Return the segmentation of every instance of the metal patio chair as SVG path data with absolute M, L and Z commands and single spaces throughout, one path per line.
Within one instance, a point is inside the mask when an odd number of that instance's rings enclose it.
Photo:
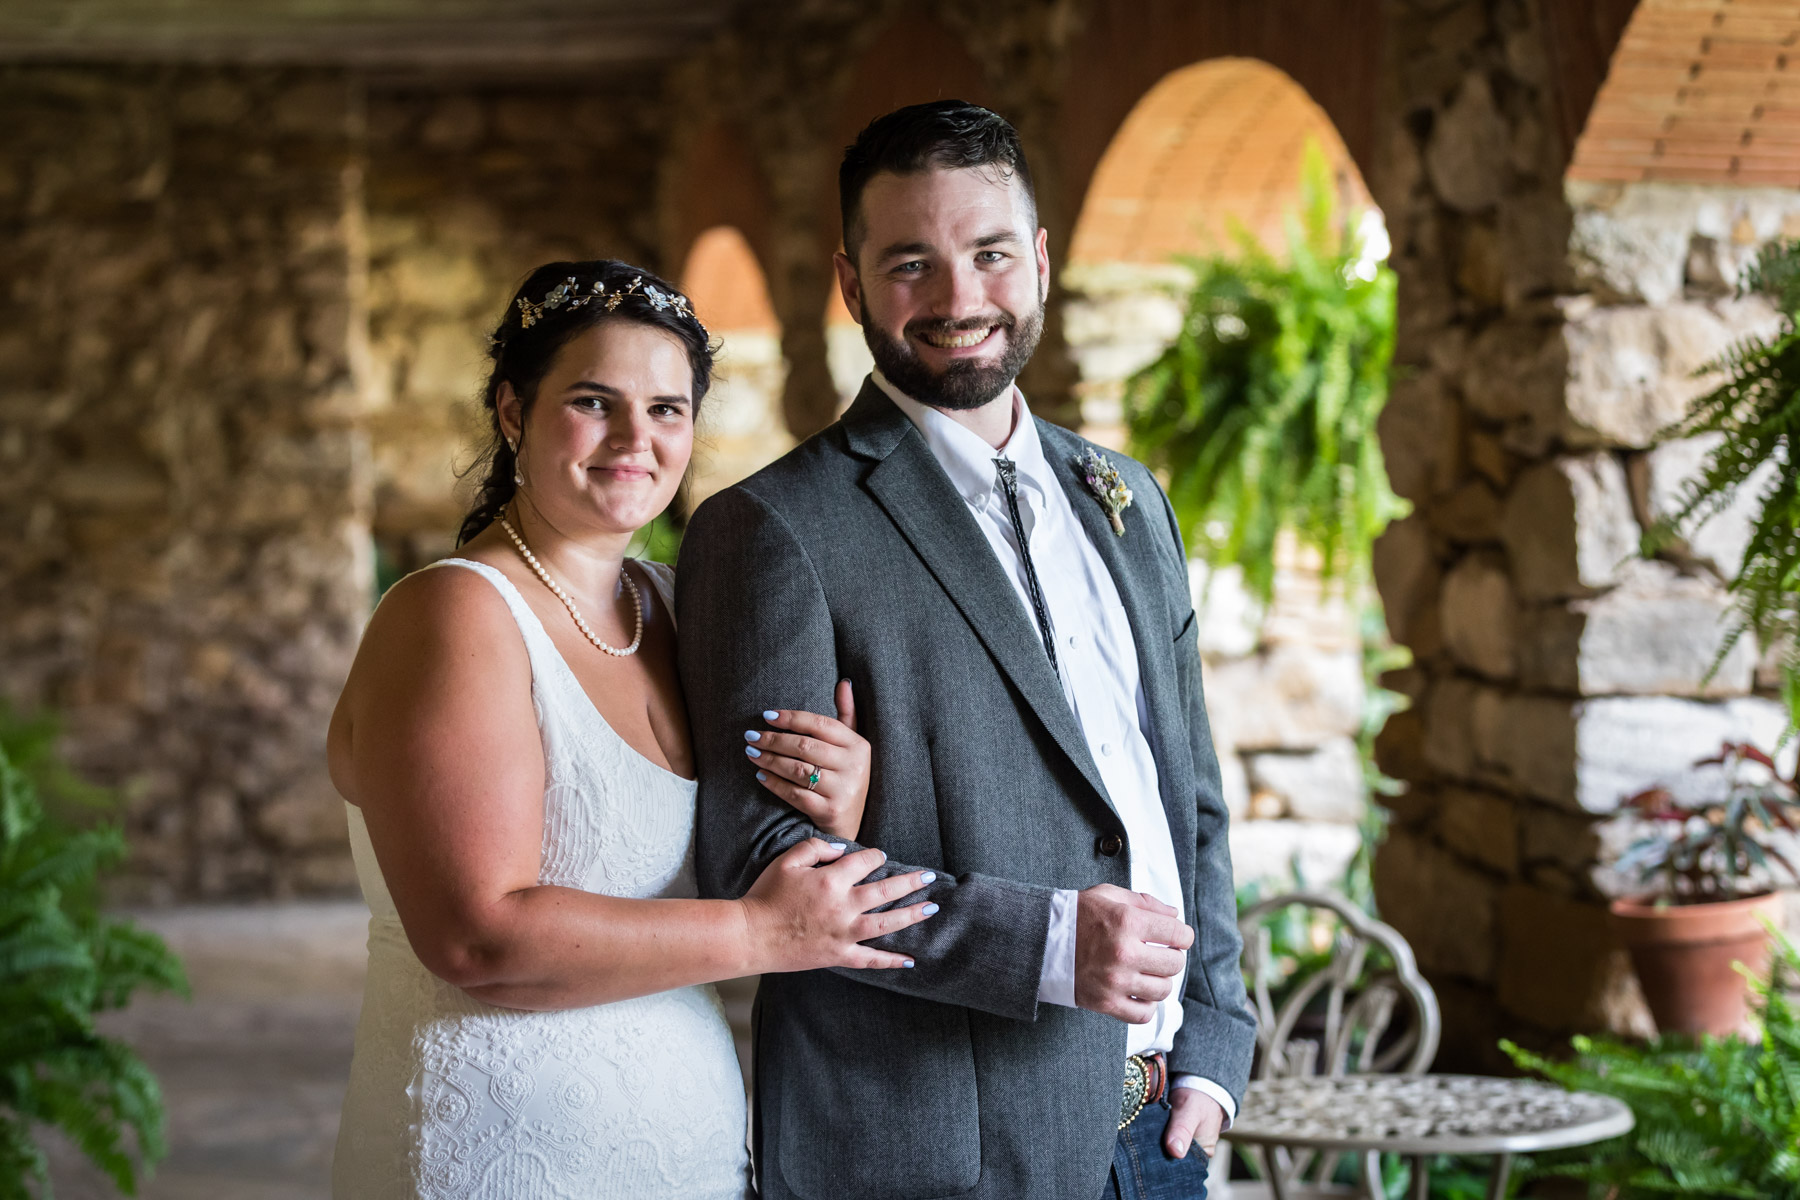
M 1442 1022 L 1435 994 L 1419 972 L 1409 944 L 1395 929 L 1373 918 L 1342 897 L 1326 893 L 1300 892 L 1274 896 L 1248 907 L 1238 918 L 1245 945 L 1243 964 L 1258 1021 L 1256 1079 L 1377 1073 L 1422 1074 L 1430 1067 L 1439 1043 Z M 1279 1148 L 1255 1154 L 1263 1180 L 1223 1183 L 1229 1160 L 1227 1133 L 1218 1158 L 1216 1200 L 1261 1200 L 1276 1193 L 1268 1180 L 1278 1175 L 1282 1193 L 1293 1200 L 1354 1195 L 1358 1189 L 1331 1182 L 1339 1155 Z M 1272 946 L 1269 917 L 1294 905 L 1336 916 L 1328 960 L 1305 978 L 1283 977 Z M 1359 1155 L 1358 1171 L 1367 1195 L 1381 1196 L 1379 1155 Z M 1370 952 L 1378 947 L 1388 962 L 1371 971 Z M 1274 998 L 1281 983 L 1292 985 L 1278 1006 Z

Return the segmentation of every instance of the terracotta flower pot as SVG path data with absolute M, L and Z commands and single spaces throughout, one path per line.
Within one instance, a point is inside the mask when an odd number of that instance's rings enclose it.
M 1768 936 L 1761 919 L 1779 920 L 1780 895 L 1767 894 L 1734 900 L 1657 908 L 1649 898 L 1619 899 L 1610 904 L 1614 926 L 1628 950 L 1649 1007 L 1661 1033 L 1725 1035 L 1742 1030 L 1747 1012 L 1747 983 L 1732 965 L 1740 961 L 1753 972 L 1766 978 L 1770 956 Z

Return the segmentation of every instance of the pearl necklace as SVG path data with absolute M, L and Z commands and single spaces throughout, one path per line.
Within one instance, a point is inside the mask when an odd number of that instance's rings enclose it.
M 634 606 L 635 620 L 634 638 L 629 646 L 622 649 L 611 646 L 599 638 L 591 629 L 572 598 L 549 574 L 529 548 L 521 536 L 504 516 L 499 522 L 521 556 L 533 572 L 566 607 L 579 629 L 594 646 L 609 655 L 622 658 L 636 653 L 640 646 L 643 633 L 643 611 L 638 587 L 627 571 L 621 568 L 621 578 L 629 592 Z

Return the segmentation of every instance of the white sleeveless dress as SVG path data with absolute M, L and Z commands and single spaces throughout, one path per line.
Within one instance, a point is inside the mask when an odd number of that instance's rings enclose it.
M 368 973 L 333 1168 L 334 1200 L 742 1200 L 749 1195 L 744 1087 L 727 1020 L 712 986 L 690 987 L 596 1007 L 536 1013 L 493 1007 L 432 975 L 412 952 L 377 864 L 359 808 L 347 806 L 353 854 L 370 916 Z M 470 569 L 494 583 L 517 620 L 531 661 L 533 697 L 547 766 L 540 883 L 629 898 L 696 896 L 692 855 L 695 785 L 644 758 L 606 724 L 518 591 L 497 569 L 467 560 L 450 558 L 434 566 Z M 671 574 L 658 564 L 644 564 L 669 610 Z

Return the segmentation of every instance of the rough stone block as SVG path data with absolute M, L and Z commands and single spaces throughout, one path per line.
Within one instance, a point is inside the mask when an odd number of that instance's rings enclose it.
M 1445 647 L 1458 663 L 1491 679 L 1507 680 L 1516 674 L 1517 604 L 1510 580 L 1498 563 L 1484 557 L 1472 555 L 1459 563 L 1446 575 L 1440 597 L 1440 617 Z
M 1567 406 L 1569 443 L 1576 444 L 1650 447 L 1661 432 L 1683 416 L 1692 400 L 1717 384 L 1717 377 L 1694 374 L 1747 334 L 1771 331 L 1779 318 L 1768 301 L 1753 297 L 1739 300 L 1673 303 L 1659 307 L 1596 307 L 1570 319 L 1563 328 L 1568 352 Z
M 1428 370 L 1396 379 L 1378 420 L 1378 433 L 1391 485 L 1396 494 L 1419 504 L 1454 481 L 1456 434 L 1460 423 L 1456 406 L 1440 373 Z
M 1509 129 L 1497 107 L 1486 75 L 1473 71 L 1465 76 L 1449 106 L 1437 115 L 1425 153 L 1426 171 L 1436 193 L 1453 208 L 1468 214 L 1488 209 L 1500 200 L 1508 176 Z
M 1424 516 L 1416 513 L 1390 524 L 1375 542 L 1372 555 L 1374 576 L 1383 606 L 1389 631 L 1397 642 L 1412 645 L 1417 613 L 1424 607 L 1435 607 L 1439 576 L 1438 565 L 1431 552 L 1430 538 Z
M 1376 852 L 1373 875 L 1377 901 L 1384 919 L 1408 939 L 1422 970 L 1487 982 L 1494 977 L 1496 961 L 1496 911 L 1499 889 L 1492 880 L 1423 836 L 1395 828 Z
M 1419 709 L 1423 727 L 1423 754 L 1425 765 L 1438 774 L 1456 779 L 1469 779 L 1475 776 L 1476 755 L 1474 727 L 1476 702 L 1481 688 L 1472 681 L 1460 677 L 1438 680 L 1428 691 Z
M 1786 710 L 1777 702 L 1749 696 L 1715 703 L 1665 697 L 1621 697 L 1586 700 L 1575 708 L 1575 739 L 1580 769 L 1572 798 L 1577 808 L 1594 813 L 1613 813 L 1622 799 L 1652 785 L 1678 777 L 1696 760 L 1715 753 L 1726 740 L 1748 740 L 1772 751 L 1786 724 Z M 1795 746 L 1789 745 L 1783 759 L 1790 764 Z
M 1613 455 L 1603 453 L 1555 459 L 1521 472 L 1504 504 L 1500 533 L 1507 549 L 1516 589 L 1525 600 L 1547 600 L 1578 596 L 1616 583 L 1622 563 L 1636 556 L 1641 533 L 1633 514 L 1625 472 Z
M 1418 783 L 1430 778 L 1431 773 L 1424 749 L 1424 724 L 1420 709 L 1416 706 L 1409 709 L 1391 714 L 1375 738 L 1374 755 L 1378 769 L 1391 778 Z
M 1246 766 L 1251 789 L 1271 792 L 1283 800 L 1288 815 L 1299 820 L 1357 824 L 1366 812 L 1365 789 L 1361 758 L 1353 739 L 1336 737 L 1310 753 L 1264 753 L 1247 756 Z
M 1545 435 L 1561 426 L 1567 373 L 1566 349 L 1557 324 L 1515 318 L 1493 322 L 1481 331 L 1470 347 L 1459 385 L 1471 412 L 1490 421 L 1529 425 Z
M 1497 541 L 1501 506 L 1499 496 L 1484 480 L 1471 479 L 1423 509 L 1432 531 L 1450 542 L 1465 545 Z
M 1299 883 L 1311 887 L 1330 887 L 1342 878 L 1346 868 L 1361 846 L 1361 833 L 1354 827 L 1336 824 L 1283 820 L 1246 820 L 1231 823 L 1229 834 L 1235 884 L 1240 887 L 1255 880 L 1284 889 Z
M 1575 724 L 1568 701 L 1552 697 L 1504 693 L 1490 688 L 1476 692 L 1472 709 L 1473 736 L 1477 766 L 1473 779 L 1489 786 L 1566 804 L 1576 783 Z
M 1686 485 L 1699 477 L 1709 456 L 1723 440 L 1723 434 L 1707 434 L 1696 438 L 1667 441 L 1632 461 L 1629 473 L 1636 503 L 1651 521 L 1664 519 L 1679 511 Z M 1727 505 L 1689 533 L 1683 544 L 1687 552 L 1729 581 L 1736 576 L 1749 543 L 1753 524 L 1760 511 L 1762 495 L 1779 469 L 1774 463 L 1766 463 L 1749 477 Z
M 1206 664 L 1205 684 L 1211 711 L 1219 712 L 1229 726 L 1230 743 L 1242 750 L 1309 750 L 1336 736 L 1353 735 L 1360 727 L 1366 692 L 1359 653 L 1355 651 L 1323 653 L 1294 644 L 1283 644 L 1249 658 Z
M 1573 602 L 1572 610 L 1585 618 L 1578 646 L 1577 675 L 1582 695 L 1673 695 L 1721 698 L 1750 692 L 1758 653 L 1753 638 L 1741 638 L 1721 662 L 1718 657 L 1729 626 L 1730 599 L 1721 587 L 1708 579 L 1683 575 L 1666 563 L 1639 560 L 1628 564 L 1617 587 L 1592 600 Z
M 1464 788 L 1449 788 L 1444 791 L 1437 806 L 1438 831 L 1446 845 L 1457 853 L 1505 876 L 1516 875 L 1519 863 L 1518 805 L 1514 800 L 1495 794 Z
M 1502 892 L 1499 903 L 1498 999 L 1505 1011 L 1540 1028 L 1559 1032 L 1600 1031 L 1647 1037 L 1655 1031 L 1625 951 L 1613 935 L 1605 907 L 1599 903 L 1586 903 L 1522 885 L 1511 885 Z

